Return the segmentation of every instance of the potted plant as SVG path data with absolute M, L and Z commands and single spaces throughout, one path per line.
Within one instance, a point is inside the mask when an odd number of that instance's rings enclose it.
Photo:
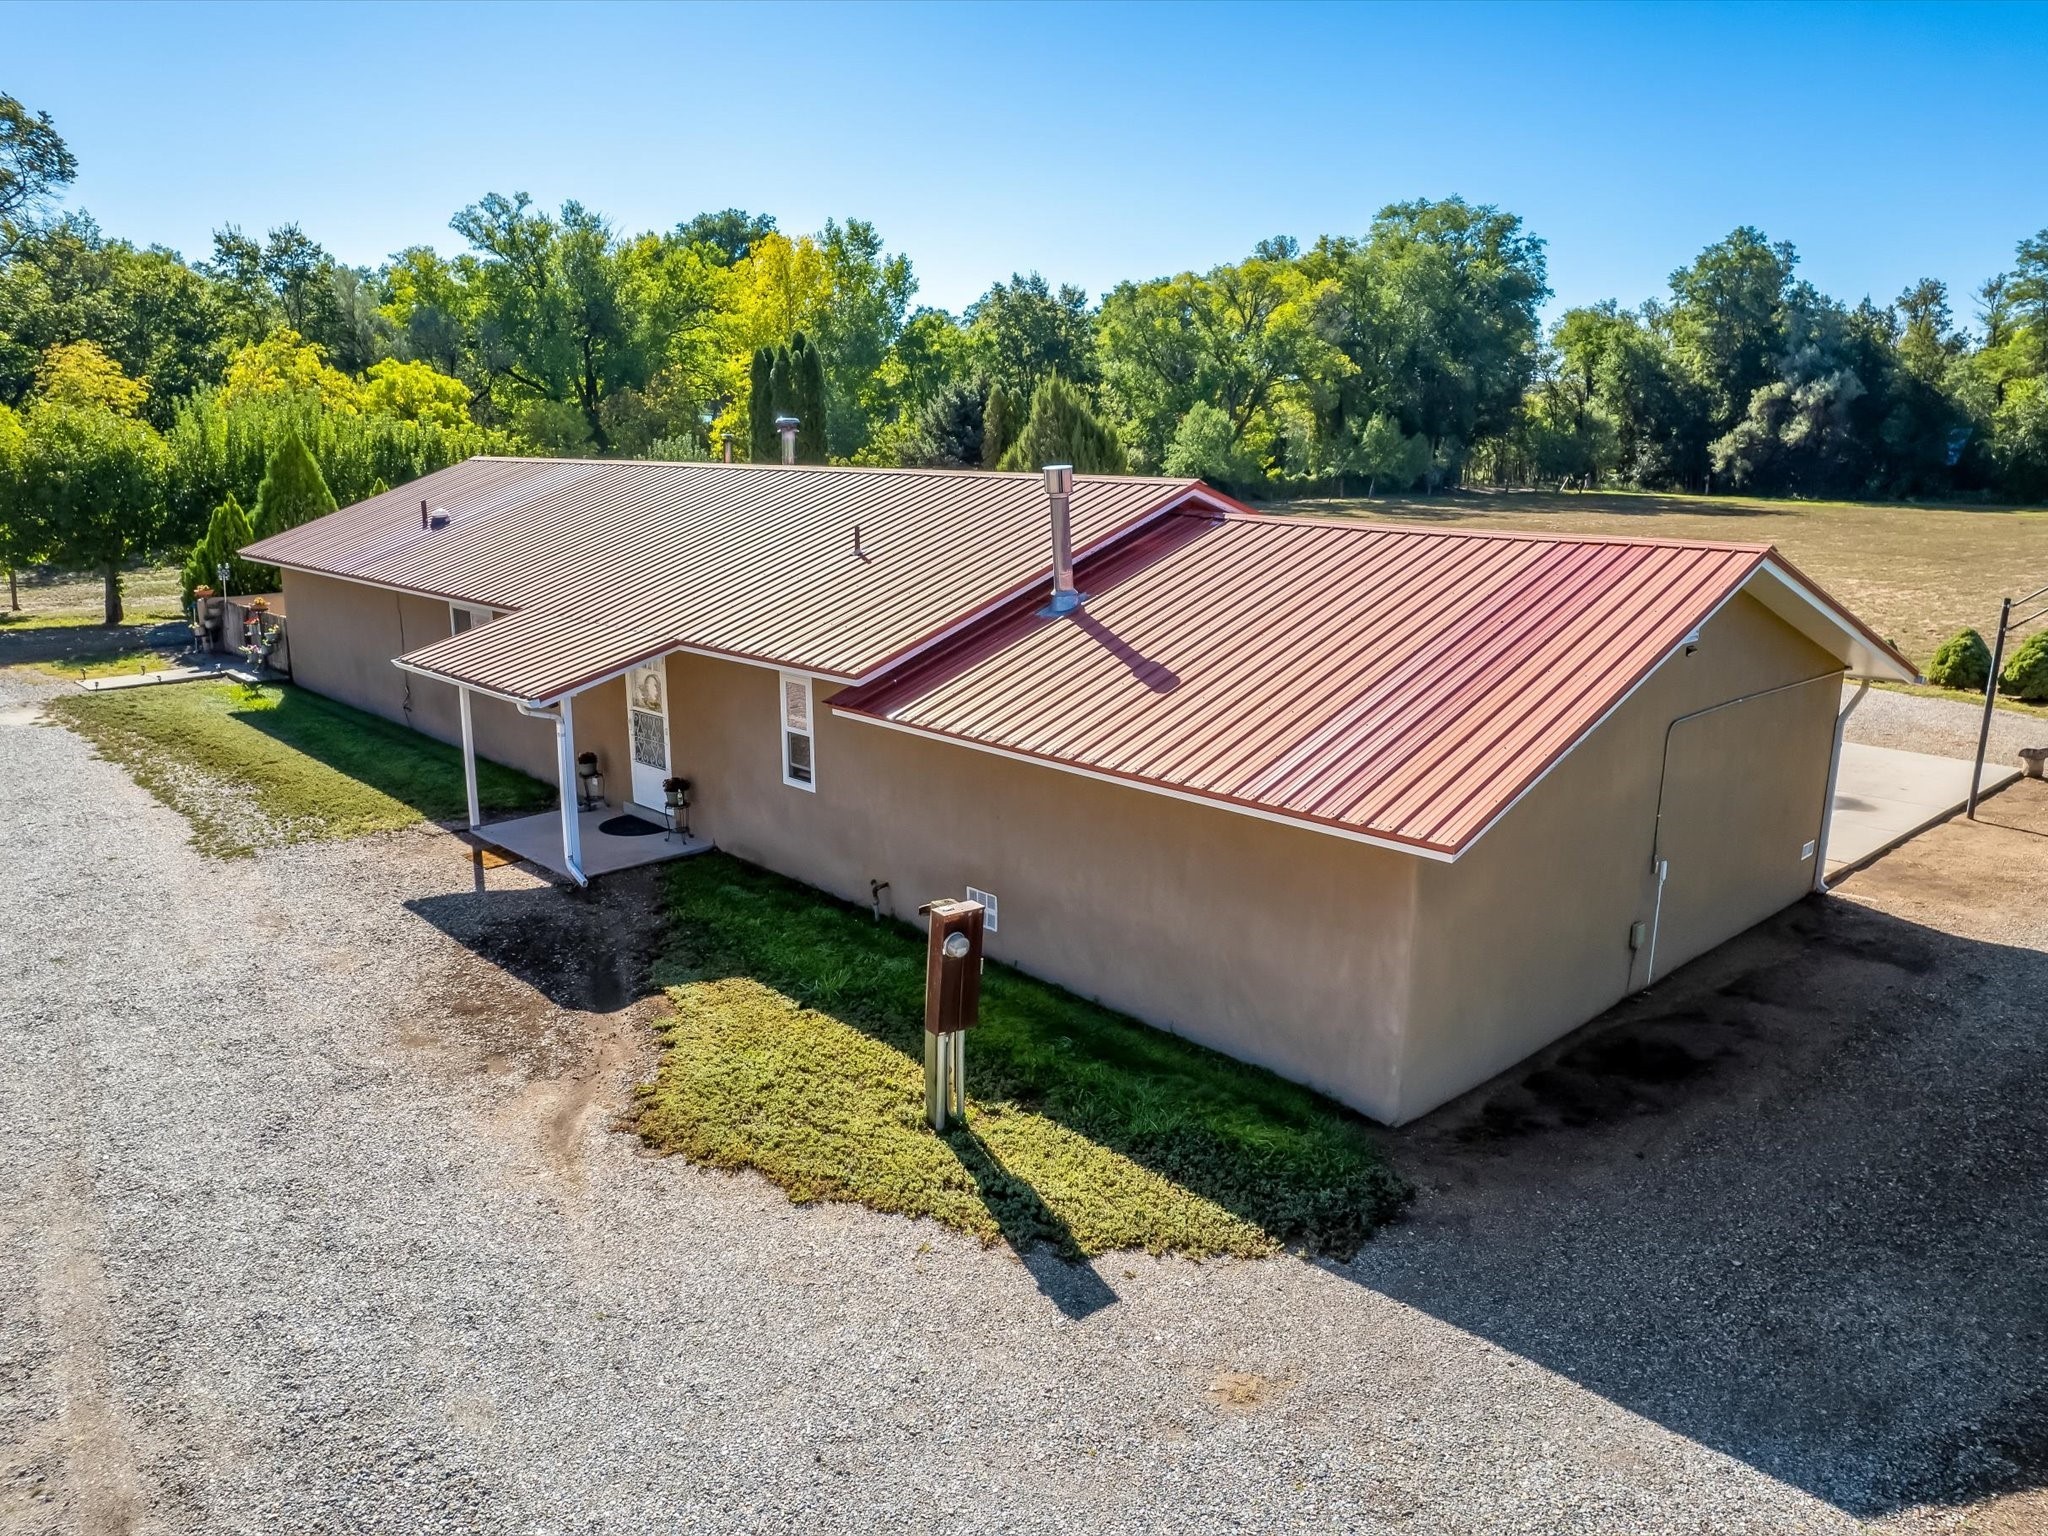
M 679 830 L 686 837 L 690 836 L 687 813 L 691 796 L 691 785 L 689 779 L 672 776 L 664 779 L 662 785 L 665 806 L 669 819 L 671 832 Z

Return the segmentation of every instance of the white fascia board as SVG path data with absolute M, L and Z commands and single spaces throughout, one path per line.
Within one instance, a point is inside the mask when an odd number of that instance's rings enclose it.
M 1919 682 L 1919 675 L 1897 661 L 1844 616 L 1840 610 L 1775 560 L 1766 559 L 1744 588 L 1772 612 L 1822 648 L 1842 659 L 1852 676 L 1888 681 Z
M 1049 759 L 882 718 L 872 714 L 832 707 L 832 713 L 841 718 L 1072 775 L 1133 790 L 1362 844 L 1438 863 L 1455 863 L 1460 854 L 1432 849 L 1184 790 Z

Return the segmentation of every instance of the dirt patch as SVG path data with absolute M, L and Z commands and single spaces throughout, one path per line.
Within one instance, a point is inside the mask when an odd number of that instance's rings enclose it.
M 1206 1390 L 1205 1397 L 1212 1406 L 1229 1413 L 1250 1413 L 1274 1403 L 1281 1398 L 1292 1384 L 1291 1378 L 1270 1376 L 1248 1371 L 1227 1370 L 1217 1373 Z

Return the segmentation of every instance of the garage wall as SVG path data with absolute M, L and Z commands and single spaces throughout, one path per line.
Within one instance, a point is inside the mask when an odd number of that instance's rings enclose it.
M 1643 985 L 1648 955 L 1628 947 L 1630 924 L 1653 921 L 1657 896 L 1653 858 L 1667 729 L 1683 715 L 1782 684 L 1823 679 L 1776 696 L 1760 711 L 1742 706 L 1708 729 L 1677 728 L 1672 748 L 1680 776 L 1718 791 L 1678 796 L 1666 812 L 1666 856 L 1683 849 L 1688 918 L 1659 938 L 1659 975 L 1798 899 L 1811 887 L 1815 865 L 1800 857 L 1802 843 L 1819 835 L 1842 664 L 1743 594 L 1704 627 L 1697 652 L 1673 657 L 1457 863 L 1421 865 L 1415 981 L 1396 1094 L 1396 1119 L 1412 1119 L 1550 1043 Z
M 1386 1115 L 1407 988 L 1416 860 L 1370 847 L 838 718 L 825 706 L 830 684 L 814 684 L 816 792 L 783 785 L 777 672 L 680 654 L 670 658 L 671 736 L 678 771 L 695 783 L 694 828 L 732 853 L 866 906 L 872 880 L 888 881 L 890 909 L 909 919 L 922 901 L 986 888 L 1000 899 L 999 930 L 987 939 L 990 955 L 1142 1018 L 1314 1086 L 1372 1115 Z
M 412 727 L 449 743 L 461 742 L 459 706 L 454 686 L 409 674 L 392 665 L 392 658 L 450 634 L 449 605 L 440 601 L 287 570 L 283 577 L 294 680 L 301 686 Z M 557 778 L 554 733 L 551 723 L 526 717 L 502 700 L 473 694 L 472 719 L 479 756 L 512 766 L 550 784 Z M 619 735 L 623 739 L 623 693 L 611 712 L 620 716 Z

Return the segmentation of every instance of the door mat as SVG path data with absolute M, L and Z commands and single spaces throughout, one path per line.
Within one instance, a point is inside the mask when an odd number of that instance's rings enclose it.
M 612 836 L 631 837 L 663 834 L 666 828 L 633 814 L 623 814 L 609 819 L 599 824 L 598 831 Z

